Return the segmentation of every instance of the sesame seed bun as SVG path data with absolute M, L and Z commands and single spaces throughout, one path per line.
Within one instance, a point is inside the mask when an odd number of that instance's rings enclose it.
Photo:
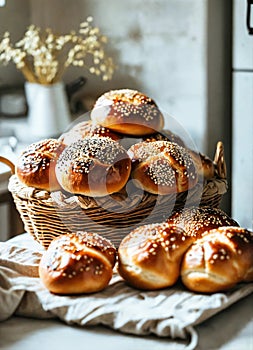
M 149 135 L 143 137 L 143 141 L 149 142 L 160 141 L 168 141 L 176 143 L 181 146 L 185 148 L 185 144 L 183 140 L 177 135 L 171 131 L 166 129 L 159 132 Z
M 201 153 L 188 149 L 188 151 L 191 157 L 192 158 L 196 168 L 199 175 L 200 176 L 205 178 L 206 179 L 210 179 L 215 177 L 215 167 L 213 162 L 210 158 L 205 155 L 204 155 Z
M 212 293 L 228 289 L 234 287 L 237 283 L 245 281 L 253 281 L 253 233 L 245 229 L 238 227 L 222 227 L 214 229 L 203 235 L 203 238 L 197 240 L 185 254 L 182 263 L 181 273 L 182 281 L 187 288 L 195 292 Z
M 54 139 L 46 139 L 41 141 L 33 143 L 26 148 L 17 161 L 15 172 L 19 180 L 24 184 L 31 187 L 48 191 L 53 191 L 58 190 L 61 188 L 59 183 L 55 175 L 55 170 L 56 162 L 59 156 L 66 147 L 61 141 Z
M 117 142 L 108 137 L 91 136 L 73 143 L 66 148 L 62 153 L 57 162 L 56 169 L 56 176 L 62 188 L 71 193 L 94 197 L 99 197 L 108 195 L 120 191 L 125 185 L 130 175 L 131 167 L 131 161 L 124 148 Z
M 100 125 L 96 124 L 89 120 L 90 121 L 84 121 L 77 124 L 72 128 L 61 136 L 59 140 L 63 142 L 64 144 L 69 145 L 75 142 L 88 136 L 93 136 L 95 135 L 101 137 L 109 137 L 114 140 L 116 141 L 121 139 L 122 137 L 121 135 L 117 134 L 111 130 Z
M 198 175 L 192 159 L 186 149 L 178 145 L 178 144 L 167 141 L 156 141 L 154 142 L 141 142 L 131 146 L 128 152 L 129 156 L 132 160 L 132 178 L 136 180 L 136 185 L 143 188 L 146 191 L 150 193 L 163 195 L 183 192 L 188 190 L 195 186 L 198 180 Z
M 70 234 L 60 236 L 52 241 L 50 245 L 43 255 L 39 265 L 39 274 L 42 282 L 49 291 L 56 294 L 70 294 L 93 293 L 104 289 L 108 284 L 112 276 L 113 268 L 116 261 L 116 249 L 110 241 L 96 234 L 84 232 L 77 232 Z
M 197 238 L 202 237 L 203 233 L 209 230 L 224 226 L 239 226 L 239 224 L 226 213 L 222 209 L 206 206 L 201 207 L 193 207 L 180 210 L 174 212 L 167 221 L 169 223 L 180 227 L 186 231 L 189 234 Z
M 164 119 L 162 114 L 153 99 L 152 99 L 144 94 L 134 90 L 128 89 L 123 89 L 119 90 L 113 90 L 105 93 L 98 98 L 91 112 L 91 120 L 96 123 L 115 131 L 126 135 L 139 136 L 151 134 L 162 129 L 164 124 Z
M 118 271 L 127 283 L 134 287 L 139 289 L 154 290 L 168 287 L 173 285 L 178 279 L 180 272 L 180 264 L 184 253 L 194 241 L 193 237 L 187 234 L 180 228 L 165 223 L 157 224 L 143 225 L 134 230 L 122 240 L 118 250 Z

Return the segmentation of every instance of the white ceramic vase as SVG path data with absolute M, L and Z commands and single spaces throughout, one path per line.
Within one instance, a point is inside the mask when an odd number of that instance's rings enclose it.
M 71 115 L 63 82 L 59 82 L 51 85 L 44 85 L 35 83 L 25 82 L 25 90 L 28 107 L 28 123 L 27 138 L 35 140 L 52 137 L 57 137 L 67 129 L 71 122 Z

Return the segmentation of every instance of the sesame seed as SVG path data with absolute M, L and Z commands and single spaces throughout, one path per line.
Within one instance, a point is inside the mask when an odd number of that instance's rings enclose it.
M 147 167 L 146 173 L 157 186 L 162 186 L 175 187 L 178 180 L 187 176 L 188 178 L 195 179 L 197 175 L 194 163 L 186 149 L 173 142 L 165 141 L 157 141 L 155 142 L 141 142 L 130 147 L 128 152 L 131 158 L 140 162 L 144 162 Z M 174 166 L 179 163 L 178 167 Z
M 178 211 L 172 214 L 168 221 L 172 224 L 183 228 L 187 233 L 195 237 L 202 234 L 207 229 L 212 229 L 217 228 L 223 226 L 238 226 L 238 224 L 224 212 L 220 209 L 211 207 L 204 206 L 206 207 L 200 207 L 190 208 Z
M 119 90 L 114 90 L 107 92 L 98 98 L 95 104 L 94 109 L 100 108 L 104 106 L 108 106 L 108 100 L 111 108 L 110 113 L 117 117 L 122 115 L 124 119 L 135 119 L 136 114 L 140 120 L 140 118 L 147 122 L 154 120 L 152 119 L 157 119 L 161 114 L 156 104 L 152 99 L 141 93 L 135 90 L 127 89 L 123 89 Z
M 76 141 L 66 148 L 59 157 L 57 164 L 57 168 L 64 172 L 65 171 L 69 172 L 69 169 L 74 172 L 81 173 L 88 173 L 95 163 L 95 162 L 99 162 L 108 166 L 109 167 L 113 165 L 117 161 L 120 159 L 127 158 L 127 154 L 123 147 L 117 142 L 108 137 L 91 136 L 81 140 Z

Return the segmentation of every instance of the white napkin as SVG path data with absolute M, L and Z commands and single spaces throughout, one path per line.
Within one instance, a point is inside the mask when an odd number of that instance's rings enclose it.
M 194 327 L 237 301 L 253 292 L 253 283 L 241 284 L 227 293 L 216 293 L 208 295 L 198 294 L 189 292 L 179 283 L 172 288 L 159 291 L 139 291 L 130 287 L 115 273 L 109 285 L 104 291 L 88 295 L 72 296 L 59 296 L 51 294 L 42 284 L 38 276 L 38 264 L 44 249 L 28 235 L 24 234 L 0 244 L 0 320 L 3 321 L 13 315 L 17 315 L 40 318 L 58 318 L 67 323 L 81 326 L 104 325 L 116 330 L 126 333 L 140 335 L 154 334 L 160 337 L 165 337 L 185 339 L 187 349 L 194 349 L 197 342 L 197 334 Z

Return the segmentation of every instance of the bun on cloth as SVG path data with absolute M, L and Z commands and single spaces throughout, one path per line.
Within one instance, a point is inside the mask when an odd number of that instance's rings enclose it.
M 91 120 L 95 123 L 99 124 L 112 130 L 126 135 L 139 136 L 151 134 L 162 129 L 164 124 L 164 119 L 162 114 L 153 99 L 138 91 L 129 89 L 121 89 L 119 90 L 112 90 L 105 93 L 98 98 L 91 112 Z
M 153 224 L 141 226 L 134 230 L 123 239 L 118 249 L 118 271 L 125 281 L 132 286 L 140 289 L 153 290 L 164 288 L 171 286 L 176 282 L 179 276 L 182 257 L 185 252 L 193 242 L 194 238 L 188 235 L 180 228 L 164 223 L 160 224 Z
M 39 265 L 39 274 L 42 282 L 49 291 L 56 294 L 70 294 L 93 293 L 104 289 L 108 284 L 111 279 L 116 259 L 116 249 L 110 241 L 96 234 L 84 232 L 77 232 L 75 233 L 62 235 L 52 241 L 48 248 L 43 255 Z
M 182 281 L 187 288 L 193 291 L 198 292 L 211 293 L 231 288 L 240 282 L 246 281 L 248 282 L 253 281 L 253 232 L 247 230 L 239 227 L 222 227 L 214 229 L 203 235 L 202 239 L 197 239 L 196 241 L 185 254 L 182 262 L 181 273 Z
M 224 226 L 239 226 L 239 224 L 226 213 L 222 210 L 218 208 L 209 207 L 208 205 L 203 207 L 195 207 L 187 208 L 180 210 L 176 211 L 168 218 L 167 223 L 178 226 L 185 230 L 189 234 L 197 238 L 201 238 L 203 233 L 209 230 Z

